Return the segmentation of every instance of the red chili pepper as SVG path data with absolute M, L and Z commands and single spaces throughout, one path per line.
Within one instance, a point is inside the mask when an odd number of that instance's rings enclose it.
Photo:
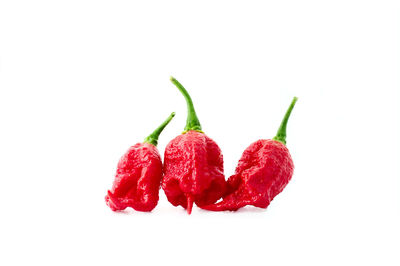
M 286 128 L 289 116 L 297 100 L 295 96 L 281 124 L 276 136 L 272 140 L 268 139 L 262 139 L 253 143 L 244 151 L 233 176 L 228 179 L 228 190 L 227 194 L 221 202 L 211 205 L 201 207 L 204 209 L 214 211 L 222 211 L 226 210 L 235 211 L 247 205 L 251 205 L 262 208 L 266 208 L 276 195 L 280 193 L 288 183 L 293 175 L 294 165 L 288 149 L 286 147 Z
M 201 126 L 194 109 L 193 103 L 190 96 L 184 87 L 175 79 L 171 77 L 171 81 L 180 91 L 183 95 L 187 103 L 188 115 L 185 131 L 170 142 L 165 149 L 164 162 L 164 174 L 162 186 L 169 201 L 175 206 L 180 205 L 186 209 L 189 215 L 191 213 L 193 202 L 198 206 L 202 206 L 214 203 L 225 193 L 226 183 L 223 172 L 223 157 L 220 149 L 215 142 L 201 131 Z
M 114 211 L 123 210 L 129 206 L 138 211 L 144 211 L 148 212 L 155 208 L 158 202 L 159 196 L 160 183 L 162 178 L 162 163 L 160 155 L 156 147 L 158 142 L 159 135 L 176 114 L 172 113 L 155 131 L 146 138 L 143 143 L 138 143 L 133 146 L 123 155 L 118 164 L 115 179 L 111 191 L 109 190 L 105 199 L 108 206 Z

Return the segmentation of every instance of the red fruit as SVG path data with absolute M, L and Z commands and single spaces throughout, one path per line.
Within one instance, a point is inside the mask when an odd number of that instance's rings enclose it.
M 235 174 L 229 178 L 227 193 L 222 201 L 213 205 L 202 206 L 203 209 L 215 211 L 222 211 L 226 210 L 235 211 L 247 205 L 251 205 L 262 208 L 266 208 L 274 198 L 277 195 L 284 189 L 292 177 L 294 168 L 293 162 L 289 152 L 285 145 L 286 143 L 286 128 L 289 116 L 297 100 L 295 97 L 286 113 L 276 136 L 273 140 L 259 140 L 253 143 L 244 151 L 236 169 Z
M 164 176 L 162 186 L 169 201 L 175 206 L 179 205 L 185 208 L 190 213 L 193 202 L 200 206 L 211 204 L 217 201 L 222 195 L 225 190 L 226 183 L 223 171 L 223 157 L 220 149 L 214 141 L 203 133 L 191 130 L 183 134 L 178 136 L 167 145 L 164 156 Z
M 202 208 L 215 211 L 228 210 L 234 211 L 246 205 L 251 205 L 262 208 L 266 208 L 275 196 L 279 194 L 289 182 L 293 174 L 294 167 L 292 159 L 288 150 L 284 144 L 274 140 L 258 140 L 250 145 L 244 152 L 239 162 L 234 175 L 229 178 L 228 183 L 228 190 L 232 192 L 226 196 L 223 201 L 212 205 L 202 207 Z
M 165 149 L 164 162 L 164 177 L 162 183 L 162 187 L 169 201 L 175 206 L 179 205 L 185 208 L 189 214 L 191 213 L 193 202 L 200 206 L 211 204 L 215 202 L 225 193 L 226 183 L 223 172 L 223 157 L 220 149 L 216 143 L 202 132 L 200 123 L 195 112 L 192 100 L 185 88 L 175 79 L 171 77 L 171 80 L 177 87 L 183 95 L 187 103 L 188 114 L 185 131 L 170 142 Z
M 115 179 L 111 190 L 108 191 L 105 199 L 108 206 L 114 211 L 123 210 L 129 206 L 138 211 L 148 212 L 155 208 L 158 202 L 160 184 L 162 177 L 162 163 L 160 155 L 156 147 L 159 135 L 162 131 L 175 115 L 173 112 L 156 130 L 145 139 L 143 143 L 138 143 L 133 146 L 123 155 L 118 164 Z
M 137 143 L 128 150 L 118 163 L 116 176 L 111 190 L 107 192 L 106 201 L 107 205 L 114 211 L 119 210 L 123 210 L 128 207 L 131 207 L 138 211 L 151 211 L 157 204 L 159 197 L 158 193 L 161 179 L 162 177 L 162 163 L 161 158 L 156 146 L 148 143 Z

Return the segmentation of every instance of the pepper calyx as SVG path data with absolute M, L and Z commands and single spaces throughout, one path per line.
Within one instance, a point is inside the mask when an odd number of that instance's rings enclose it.
M 202 130 L 191 129 L 189 130 L 185 130 L 181 133 L 184 134 L 185 134 L 190 131 L 195 131 L 201 133 L 205 134 L 204 133 Z

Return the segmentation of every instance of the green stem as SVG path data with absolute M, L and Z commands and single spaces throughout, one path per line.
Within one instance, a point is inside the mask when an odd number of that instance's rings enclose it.
M 298 99 L 297 97 L 294 97 L 283 119 L 275 137 L 272 139 L 278 141 L 284 144 L 286 144 L 286 129 L 288 120 L 295 105 Z
M 157 146 L 158 142 L 158 139 L 160 134 L 163 130 L 169 123 L 175 115 L 175 112 L 173 112 L 156 130 L 147 137 L 145 138 L 144 143 L 149 143 L 155 145 L 153 146 Z
M 186 132 L 190 130 L 194 130 L 202 132 L 201 131 L 201 125 L 194 109 L 193 103 L 191 98 L 189 94 L 186 90 L 175 78 L 171 77 L 170 78 L 171 82 L 178 88 L 183 95 L 186 101 L 187 105 L 187 112 L 188 112 L 186 125 L 184 129 L 185 131 Z

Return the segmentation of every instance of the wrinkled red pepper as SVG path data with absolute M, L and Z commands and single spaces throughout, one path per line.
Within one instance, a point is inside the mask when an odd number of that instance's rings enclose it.
M 162 163 L 160 155 L 156 147 L 158 142 L 158 138 L 161 132 L 172 119 L 176 113 L 172 113 L 156 130 L 145 139 L 143 143 L 138 143 L 133 146 L 123 155 L 118 164 L 115 179 L 111 190 L 109 190 L 105 198 L 107 205 L 114 211 L 123 210 L 129 206 L 138 211 L 148 212 L 154 209 L 158 202 L 159 196 L 160 183 L 162 178 Z
M 204 209 L 214 211 L 224 211 L 226 210 L 235 211 L 247 205 L 251 205 L 262 208 L 266 208 L 277 194 L 282 191 L 291 179 L 293 174 L 294 166 L 289 150 L 285 147 L 286 141 L 286 128 L 289 117 L 297 99 L 295 96 L 281 124 L 277 134 L 272 140 L 268 139 L 259 140 L 253 143 L 244 151 L 233 176 L 228 179 L 228 186 L 227 193 L 222 201 L 211 205 L 200 207 Z
M 216 143 L 202 132 L 200 123 L 195 112 L 192 100 L 185 88 L 175 79 L 171 77 L 171 81 L 180 91 L 183 95 L 187 103 L 188 113 L 187 122 L 183 134 L 179 135 L 168 144 L 165 150 L 162 187 L 169 201 L 175 206 L 179 205 L 185 208 L 190 215 L 194 203 L 198 206 L 202 206 L 214 203 L 224 194 L 226 186 L 223 170 L 223 157 L 220 149 Z

